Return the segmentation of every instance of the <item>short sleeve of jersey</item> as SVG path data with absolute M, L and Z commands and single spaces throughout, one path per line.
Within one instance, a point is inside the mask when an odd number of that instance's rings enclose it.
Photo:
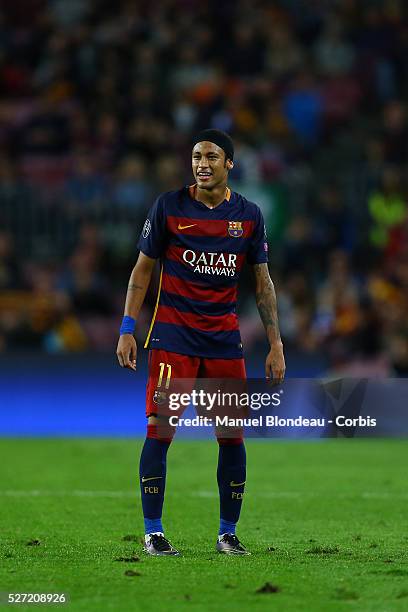
M 268 246 L 265 226 L 262 213 L 258 206 L 256 208 L 256 216 L 254 226 L 254 230 L 251 239 L 250 245 L 247 254 L 247 262 L 252 265 L 268 262 Z
M 137 246 L 139 250 L 152 259 L 156 259 L 161 256 L 165 248 L 167 240 L 166 231 L 165 204 L 163 196 L 159 196 L 154 203 L 149 212 L 141 233 Z

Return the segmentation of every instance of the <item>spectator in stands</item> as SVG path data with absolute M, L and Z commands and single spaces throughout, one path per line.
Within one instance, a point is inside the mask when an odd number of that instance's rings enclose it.
M 402 223 L 406 218 L 408 210 L 407 204 L 402 189 L 400 172 L 394 167 L 389 167 L 384 170 L 380 187 L 370 195 L 368 202 L 369 210 L 372 220 L 372 225 L 370 233 L 372 244 L 383 250 L 388 244 L 391 230 Z
M 100 343 L 102 331 L 117 327 L 116 301 L 135 256 L 135 242 L 147 209 L 160 192 L 179 187 L 192 179 L 187 160 L 192 136 L 199 128 L 216 127 L 230 132 L 236 143 L 236 166 L 230 179 L 245 183 L 244 193 L 257 194 L 266 208 L 279 192 L 286 192 L 278 207 L 264 211 L 270 231 L 271 260 L 281 284 L 281 330 L 293 350 L 326 355 L 335 365 L 354 356 L 373 367 L 388 360 L 397 376 L 406 373 L 408 285 L 406 268 L 408 131 L 407 116 L 408 35 L 406 3 L 305 2 L 302 6 L 286 0 L 224 3 L 214 0 L 202 4 L 181 0 L 152 3 L 78 1 L 24 2 L 24 12 L 13 10 L 13 2 L 3 4 L 0 24 L 0 289 L 6 300 L 0 302 L 0 350 L 28 345 L 50 351 L 111 346 L 110 331 Z M 248 343 L 255 345 L 259 333 L 246 310 Z M 16 301 L 14 310 L 2 308 L 12 292 Z M 47 309 L 37 305 L 40 291 L 47 293 Z M 142 311 L 140 321 L 148 321 L 147 311 Z M 33 313 L 26 308 L 35 299 Z

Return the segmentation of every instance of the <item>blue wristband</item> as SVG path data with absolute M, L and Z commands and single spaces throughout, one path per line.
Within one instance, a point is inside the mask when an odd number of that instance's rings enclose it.
M 120 329 L 120 335 L 129 334 L 133 334 L 135 329 L 136 324 L 136 320 L 133 318 L 129 316 L 124 316 L 122 322 Z

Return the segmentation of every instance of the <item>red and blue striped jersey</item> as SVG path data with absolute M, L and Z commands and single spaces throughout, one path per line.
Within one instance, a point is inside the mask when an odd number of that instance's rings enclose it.
M 238 279 L 245 261 L 251 264 L 267 263 L 268 259 L 268 248 L 263 217 L 259 207 L 241 195 L 228 189 L 225 200 L 212 210 L 194 198 L 195 185 L 160 195 L 151 209 L 140 236 L 138 247 L 148 257 L 161 260 L 161 270 L 159 292 L 155 311 L 146 342 L 145 348 L 166 350 L 182 354 L 212 358 L 239 358 L 243 356 L 243 351 L 236 309 Z

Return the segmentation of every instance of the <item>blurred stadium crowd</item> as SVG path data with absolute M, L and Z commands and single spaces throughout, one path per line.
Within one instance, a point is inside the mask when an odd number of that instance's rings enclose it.
M 330 369 L 358 375 L 408 375 L 408 114 L 408 10 L 403 0 L 221 0 L 158 0 L 154 3 L 143 0 L 2 0 L 0 12 L 0 351 L 31 349 L 52 352 L 91 350 L 114 351 L 128 277 L 137 255 L 135 245 L 148 208 L 159 193 L 190 183 L 190 138 L 196 130 L 212 126 L 228 131 L 236 142 L 236 162 L 230 185 L 261 205 L 268 226 L 272 273 L 278 292 L 281 330 L 287 348 L 306 356 L 323 353 Z M 254 354 L 263 335 L 247 271 L 241 287 L 240 313 L 247 355 Z M 152 311 L 147 304 L 140 316 L 139 335 L 143 336 Z

